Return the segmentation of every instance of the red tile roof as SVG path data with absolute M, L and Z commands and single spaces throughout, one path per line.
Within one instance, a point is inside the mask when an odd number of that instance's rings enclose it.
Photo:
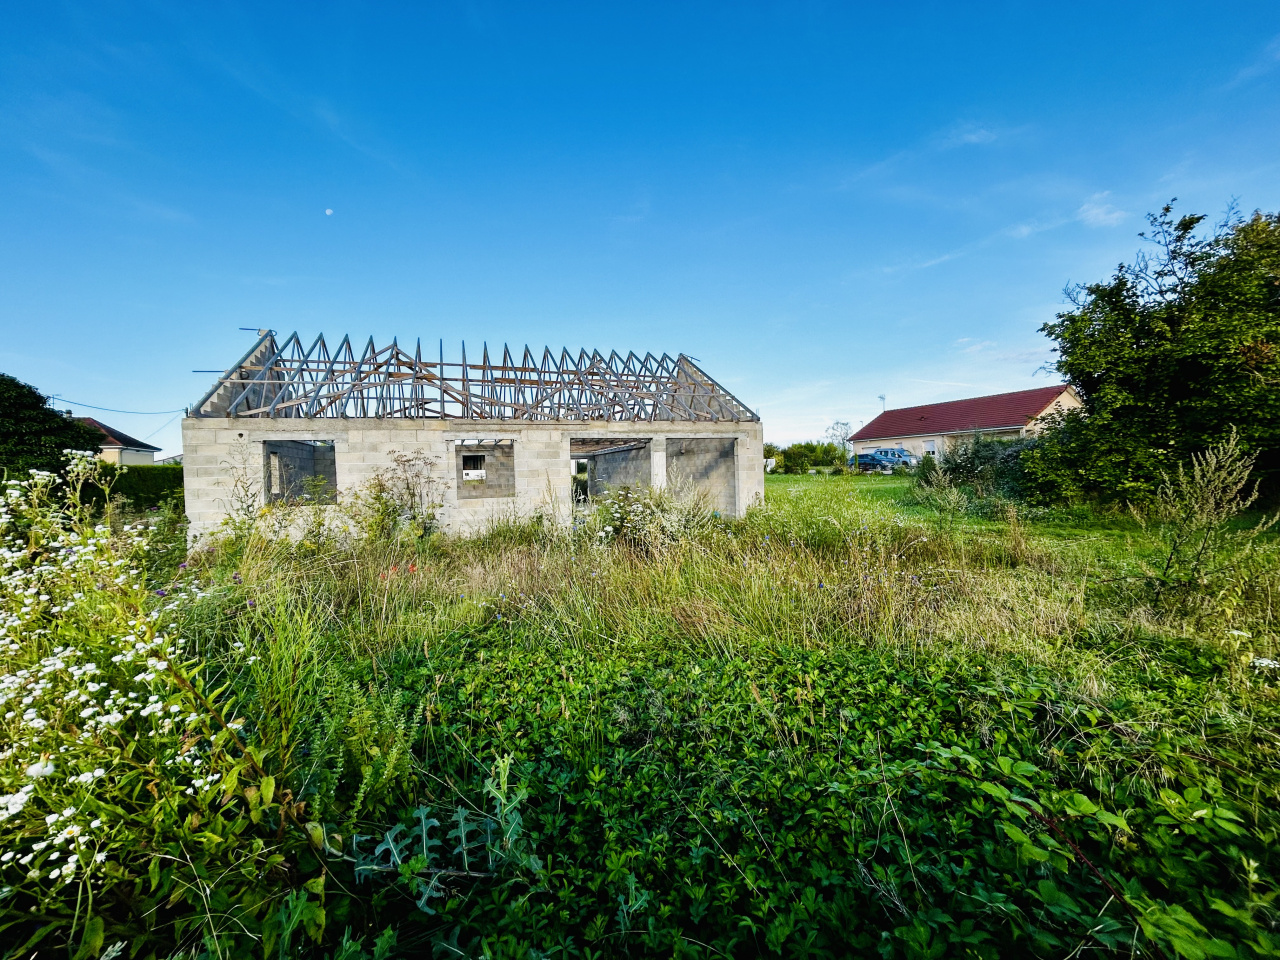
M 146 451 L 158 451 L 162 448 L 157 447 L 136 439 L 120 431 L 113 429 L 91 417 L 75 417 L 79 422 L 98 429 L 106 437 L 102 447 L 118 447 Z
M 982 397 L 887 410 L 860 429 L 848 439 L 855 442 L 927 434 L 941 434 L 993 429 L 1021 428 L 1041 414 L 1069 387 L 1065 383 L 1052 386 Z

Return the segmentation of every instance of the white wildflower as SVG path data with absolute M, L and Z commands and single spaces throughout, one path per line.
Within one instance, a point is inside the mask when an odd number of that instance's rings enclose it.
M 32 765 L 27 768 L 25 772 L 26 776 L 31 778 L 36 779 L 52 775 L 56 767 L 51 760 L 45 760 Z

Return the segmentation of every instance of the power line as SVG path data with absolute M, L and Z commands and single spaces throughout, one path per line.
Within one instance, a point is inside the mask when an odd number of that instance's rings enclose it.
M 80 406 L 101 411 L 134 415 L 161 415 L 181 413 L 185 412 L 186 408 L 179 408 L 175 410 L 157 411 L 136 411 L 120 410 L 112 408 L 108 408 L 77 402 L 55 395 L 50 398 L 57 400 L 63 403 L 67 403 L 76 406 Z
M 178 416 L 174 416 L 154 431 L 143 438 L 144 442 L 149 440 L 157 434 L 166 428 L 176 420 Z

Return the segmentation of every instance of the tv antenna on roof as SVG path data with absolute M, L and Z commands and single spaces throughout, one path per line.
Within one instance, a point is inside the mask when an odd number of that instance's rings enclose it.
M 886 402 L 886 395 L 882 394 L 877 396 L 882 402 L 882 413 L 885 412 Z

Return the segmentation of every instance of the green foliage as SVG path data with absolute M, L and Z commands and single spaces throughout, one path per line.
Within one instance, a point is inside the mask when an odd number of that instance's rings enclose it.
M 6 670 L 0 682 L 0 700 L 9 705 L 0 726 L 6 747 L 0 769 L 0 846 L 8 884 L 0 901 L 0 928 L 19 951 L 65 944 L 81 957 L 93 957 L 120 939 L 138 949 L 205 935 L 218 937 L 226 927 L 260 931 L 286 878 L 277 827 L 286 815 L 288 799 L 276 794 L 265 751 L 240 739 L 239 722 L 217 703 L 226 688 L 212 689 L 201 659 L 175 631 L 177 608 L 193 600 L 198 587 L 186 577 L 162 590 L 150 590 L 143 579 L 159 546 L 153 528 L 127 523 L 118 533 L 85 519 L 82 482 L 102 483 L 102 465 L 90 458 L 72 463 L 73 483 L 59 502 L 56 478 L 44 474 L 9 486 L 0 516 L 0 532 L 6 537 L 4 578 L 0 583 L 0 650 Z
M 944 479 L 940 473 L 940 467 L 939 460 L 931 452 L 926 452 L 920 460 L 915 469 L 913 478 L 920 486 L 930 486 Z
M 1210 237 L 1197 234 L 1203 215 L 1175 217 L 1170 204 L 1150 218 L 1155 254 L 1141 253 L 1132 264 L 1121 265 L 1111 280 L 1087 285 L 1073 292 L 1075 307 L 1041 329 L 1057 343 L 1057 369 L 1079 391 L 1085 410 L 1059 416 L 1058 434 L 1028 456 L 1028 468 L 1044 491 L 1109 500 L 1144 502 L 1154 496 L 1163 476 L 1190 455 L 1224 439 L 1234 425 L 1246 449 L 1260 450 L 1259 467 L 1266 483 L 1280 467 L 1280 277 L 1280 215 L 1255 213 L 1249 220 L 1229 216 Z
M 967 499 L 980 503 L 984 501 L 1013 502 L 1038 499 L 1039 492 L 1029 480 L 1024 460 L 1025 454 L 1037 448 L 1038 438 L 998 439 L 976 433 L 948 446 L 939 459 L 927 454 L 913 472 L 914 481 L 924 492 L 924 500 L 929 499 L 929 490 L 952 486 L 963 491 Z
M 649 552 L 656 551 L 675 543 L 700 538 L 724 525 L 704 492 L 691 481 L 685 480 L 658 490 L 648 489 L 638 493 L 626 487 L 611 491 L 599 500 L 594 524 L 578 527 L 584 534 L 593 528 L 600 543 L 620 543 Z
M 111 489 L 112 494 L 126 498 L 135 509 L 148 509 L 157 508 L 168 502 L 181 502 L 183 490 L 183 467 L 179 464 L 156 464 L 152 465 L 130 465 L 121 469 L 109 464 L 109 469 L 114 477 Z
M 353 492 L 346 505 L 346 512 L 362 535 L 377 541 L 389 541 L 400 535 L 419 539 L 429 536 L 436 527 L 436 512 L 442 503 L 447 481 L 437 475 L 440 461 L 421 452 L 411 453 L 391 451 L 391 464 L 374 475 L 368 483 Z
M 1243 855 L 1270 877 L 1272 827 L 1249 826 L 1247 793 L 1265 780 L 1264 767 L 1226 784 L 1177 757 L 1200 746 L 1169 732 L 1133 741 L 1121 716 L 1062 700 L 1047 677 L 991 684 L 978 671 L 929 673 L 867 651 L 754 650 L 751 661 L 667 655 L 600 658 L 593 650 L 539 650 L 499 636 L 435 653 L 430 661 L 397 677 L 407 690 L 442 672 L 455 680 L 431 706 L 437 777 L 475 778 L 471 753 L 511 752 L 530 797 L 523 824 L 546 869 L 520 884 L 496 884 L 489 896 L 432 897 L 430 930 L 476 956 L 505 929 L 511 952 L 552 949 L 568 935 L 602 950 L 650 955 L 684 948 L 693 934 L 709 956 L 743 951 L 842 957 L 882 949 L 891 957 L 975 950 L 979 956 L 1004 956 L 1026 944 L 1038 955 L 1063 956 L 1082 940 L 1101 952 L 1127 952 L 1137 922 L 1128 909 L 1181 910 L 1202 927 L 1193 942 L 1264 943 L 1265 933 L 1249 919 L 1250 887 L 1240 868 Z M 1154 751 L 1164 758 L 1179 790 L 1162 789 L 1131 775 Z M 1167 943 L 1173 936 L 1148 919 L 1152 937 Z M 1221 914 L 1212 901 L 1227 903 L 1246 919 Z
M 1253 503 L 1258 493 L 1248 482 L 1256 459 L 1242 451 L 1234 429 L 1226 441 L 1192 457 L 1189 471 L 1180 464 L 1172 476 L 1166 475 L 1147 511 L 1138 513 L 1140 522 L 1154 533 L 1163 550 L 1146 575 L 1157 603 L 1172 601 L 1225 624 L 1229 620 L 1247 584 L 1262 569 L 1275 568 L 1271 546 L 1260 543 L 1260 536 L 1275 524 L 1277 516 L 1266 517 L 1250 528 L 1233 527 L 1231 523 Z
M 333 537 L 308 545 L 272 535 L 265 520 L 192 556 L 177 573 L 151 559 L 163 531 L 82 528 L 33 487 L 6 500 L 7 571 L 0 585 L 6 753 L 0 760 L 0 851 L 0 937 L 57 955 L 222 958 L 449 956 L 875 956 L 1273 956 L 1280 792 L 1277 780 L 1276 603 L 1251 569 L 1231 622 L 1259 639 L 1229 647 L 1172 609 L 1159 620 L 1122 574 L 1159 555 L 1163 533 L 1096 520 L 1083 534 L 957 515 L 947 528 L 898 501 L 907 483 L 896 478 L 769 478 L 769 501 L 741 521 L 694 522 L 704 509 L 672 490 L 604 539 L 611 511 L 563 531 L 549 524 L 506 525 L 474 539 Z M 52 873 L 77 849 L 72 885 Z M 93 704 L 122 715 L 100 725 Z
M 7 374 L 0 374 L 0 472 L 24 480 L 29 470 L 57 471 L 66 463 L 66 449 L 96 452 L 103 437 L 98 430 L 64 416 L 49 406 L 49 400 L 32 387 Z
M 946 524 L 950 525 L 961 515 L 994 519 L 1033 515 L 1040 511 L 1029 503 L 1042 499 L 1040 493 L 1029 480 L 1024 458 L 1027 453 L 1037 449 L 1038 438 L 998 439 L 975 434 L 948 447 L 939 459 L 927 454 L 912 472 L 913 485 L 908 496 L 911 502 L 935 510 Z
M 830 442 L 804 442 L 791 445 L 782 451 L 782 464 L 784 473 L 795 474 L 806 473 L 810 468 L 840 465 L 844 464 L 846 455 L 840 445 Z

